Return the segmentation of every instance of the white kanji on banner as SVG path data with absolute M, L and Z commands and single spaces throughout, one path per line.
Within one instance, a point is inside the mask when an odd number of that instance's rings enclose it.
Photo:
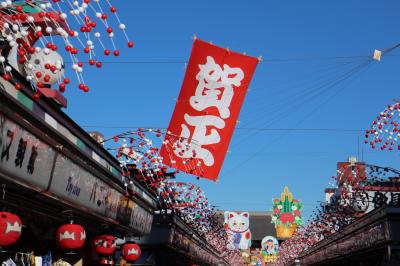
M 195 92 L 195 96 L 190 97 L 190 106 L 198 111 L 202 111 L 209 107 L 213 107 L 217 108 L 221 117 L 211 115 L 197 116 L 192 116 L 186 113 L 184 115 L 184 119 L 187 124 L 181 124 L 182 130 L 178 142 L 180 147 L 186 147 L 186 149 L 174 149 L 175 155 L 181 158 L 190 158 L 194 157 L 202 160 L 206 166 L 212 166 L 214 163 L 214 157 L 211 151 L 203 147 L 205 146 L 218 143 L 221 141 L 219 133 L 215 128 L 222 129 L 226 126 L 223 119 L 229 118 L 230 114 L 229 108 L 234 94 L 234 90 L 233 86 L 240 86 L 244 75 L 243 71 L 239 68 L 232 68 L 224 63 L 223 69 L 217 64 L 212 56 L 207 56 L 207 62 L 203 65 L 199 65 L 200 72 L 195 76 L 199 82 Z M 192 133 L 187 125 L 189 125 L 195 128 Z M 212 127 L 209 134 L 207 134 L 207 127 Z
M 195 92 L 195 96 L 190 97 L 190 106 L 199 111 L 202 111 L 210 107 L 216 107 L 219 111 L 221 118 L 225 119 L 230 117 L 230 111 L 229 109 L 234 93 L 233 85 L 239 87 L 244 76 L 242 69 L 238 68 L 232 68 L 225 64 L 222 69 L 215 61 L 213 57 L 209 56 L 208 55 L 206 65 L 199 65 L 200 72 L 195 76 L 199 82 Z
M 164 163 L 176 169 L 208 179 L 217 180 L 225 156 L 251 79 L 258 62 L 257 58 L 237 53 L 201 40 L 195 39 L 179 98 L 169 125 L 167 133 L 160 152 Z

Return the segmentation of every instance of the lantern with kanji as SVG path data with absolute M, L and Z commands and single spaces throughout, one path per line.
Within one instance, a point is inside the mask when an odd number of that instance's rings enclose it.
M 139 259 L 141 252 L 140 246 L 135 243 L 127 243 L 123 245 L 122 250 L 122 254 L 124 259 L 128 261 L 135 261 Z
M 22 223 L 20 219 L 17 215 L 7 212 L 0 212 L 0 247 L 6 247 L 14 244 L 17 242 L 21 235 L 22 227 Z
M 58 245 L 61 249 L 68 250 L 76 250 L 82 248 L 85 242 L 86 238 L 86 233 L 83 227 L 79 225 L 75 224 L 66 224 L 59 227 L 56 233 L 56 240 Z
M 116 237 L 108 235 L 100 235 L 102 236 L 97 236 L 94 241 L 94 244 L 96 252 L 102 255 L 111 255 L 115 252 L 116 248 Z

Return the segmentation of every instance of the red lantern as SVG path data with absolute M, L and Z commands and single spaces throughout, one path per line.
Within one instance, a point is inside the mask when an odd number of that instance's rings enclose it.
M 116 248 L 116 237 L 108 235 L 100 235 L 102 236 L 97 236 L 94 241 L 95 249 L 97 253 L 104 255 L 111 255 L 115 252 Z
M 7 212 L 0 212 L 0 247 L 4 247 L 12 245 L 16 243 L 20 237 L 22 228 L 22 223 L 20 219 L 17 215 Z
M 56 238 L 58 246 L 63 249 L 70 250 L 76 250 L 82 248 L 85 242 L 86 238 L 86 233 L 83 227 L 79 225 L 75 224 L 65 224 L 58 228 L 57 232 L 56 233 Z
M 134 243 L 126 243 L 128 244 L 124 244 L 122 248 L 122 254 L 124 259 L 128 261 L 134 261 L 138 260 L 141 254 L 141 251 L 140 246 Z

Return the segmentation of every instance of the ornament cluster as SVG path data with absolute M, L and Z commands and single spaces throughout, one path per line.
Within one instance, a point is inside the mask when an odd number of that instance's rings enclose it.
M 1 0 L 0 5 L 0 42 L 2 46 L 0 57 L 0 63 L 4 70 L 3 79 L 14 83 L 16 89 L 20 90 L 22 86 L 14 76 L 16 71 L 21 73 L 32 86 L 35 91 L 34 97 L 38 98 L 42 95 L 49 95 L 46 89 L 57 89 L 59 93 L 64 93 L 71 82 L 71 78 L 65 75 L 71 71 L 76 77 L 79 89 L 87 93 L 90 89 L 84 80 L 84 70 L 89 66 L 102 68 L 102 58 L 109 56 L 119 56 L 120 52 L 115 36 L 119 33 L 126 41 L 126 46 L 131 48 L 135 45 L 129 38 L 126 32 L 126 25 L 121 22 L 116 8 L 107 0 L 64 0 L 40 1 L 33 0 L 19 1 Z M 65 67 L 71 70 L 65 72 Z M 62 53 L 67 59 L 63 58 Z

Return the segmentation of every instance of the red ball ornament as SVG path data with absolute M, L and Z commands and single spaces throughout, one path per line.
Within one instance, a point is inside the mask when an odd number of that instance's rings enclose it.
M 59 86 L 59 90 L 61 93 L 65 92 L 66 84 L 65 83 L 61 83 Z
M 138 260 L 141 254 L 141 251 L 140 246 L 134 243 L 126 243 L 128 244 L 124 244 L 122 248 L 122 255 L 125 260 L 130 261 L 134 261 Z
M 61 249 L 70 250 L 77 250 L 83 247 L 84 244 L 86 239 L 86 233 L 83 227 L 79 225 L 75 224 L 67 224 L 60 227 L 59 227 L 56 233 L 56 240 L 58 245 Z
M 7 81 L 11 79 L 11 76 L 8 74 L 3 74 L 3 76 L 2 76 L 4 80 L 6 80 Z
M 108 235 L 100 235 L 102 236 L 97 236 L 94 240 L 95 251 L 100 254 L 103 255 L 111 255 L 115 252 L 116 248 L 116 237 Z
M 131 48 L 135 47 L 134 46 L 134 43 L 131 41 L 128 42 L 128 47 Z
M 35 92 L 33 95 L 33 98 L 34 100 L 38 100 L 40 98 L 41 94 L 39 92 Z
M 0 247 L 6 247 L 12 245 L 16 243 L 20 237 L 22 229 L 22 223 L 20 219 L 17 215 L 7 212 L 0 212 Z
M 115 50 L 114 52 L 114 56 L 119 56 L 120 54 L 119 50 Z

